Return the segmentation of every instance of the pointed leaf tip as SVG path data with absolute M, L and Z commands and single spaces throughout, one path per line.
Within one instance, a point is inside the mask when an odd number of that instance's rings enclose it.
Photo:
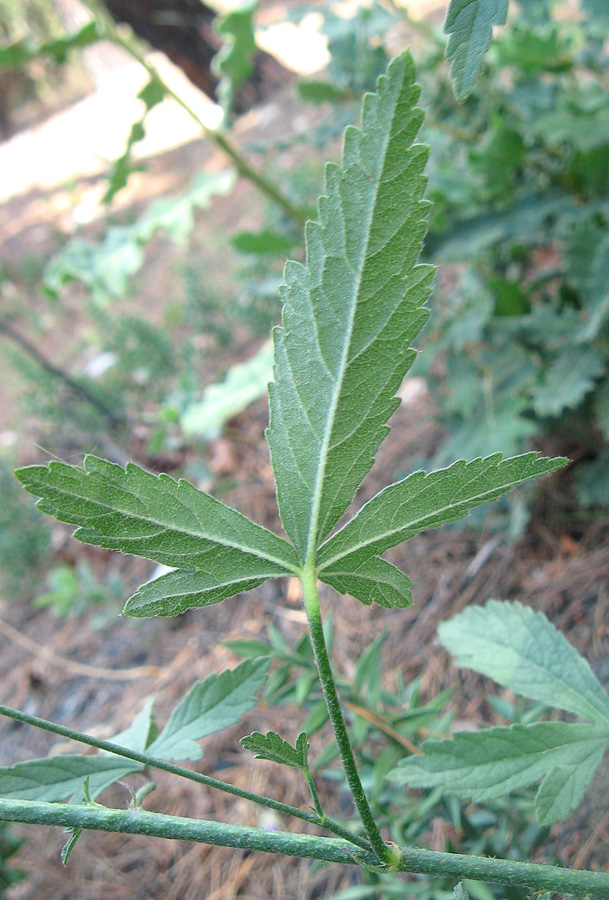
M 424 200 L 427 148 L 414 144 L 424 114 L 416 105 L 420 90 L 415 82 L 412 58 L 406 53 L 396 58 L 379 80 L 377 92 L 364 98 L 361 130 L 353 127 L 346 130 L 341 165 L 326 166 L 325 192 L 319 201 L 319 222 L 309 222 L 306 229 L 307 266 L 291 262 L 285 266 L 283 325 L 274 331 L 274 382 L 270 386 L 270 423 L 267 435 L 276 480 L 281 519 L 303 562 L 342 515 L 371 466 L 378 446 L 387 434 L 387 421 L 400 402 L 394 397 L 415 356 L 411 346 L 428 316 L 423 306 L 429 295 L 433 269 L 415 265 L 424 237 L 429 204 Z

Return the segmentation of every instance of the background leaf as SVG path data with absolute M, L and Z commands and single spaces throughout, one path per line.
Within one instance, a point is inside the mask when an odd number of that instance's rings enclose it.
M 451 0 L 447 12 L 444 30 L 450 37 L 446 48 L 446 58 L 452 61 L 450 71 L 455 83 L 454 88 L 457 99 L 465 99 L 473 87 L 476 74 L 480 71 L 483 58 L 491 43 L 493 26 L 505 24 L 508 7 L 508 0 Z
M 484 607 L 470 607 L 449 621 L 441 624 L 438 630 L 439 640 L 453 656 L 456 665 L 468 668 L 487 676 L 521 696 L 573 713 L 597 724 L 609 724 L 609 696 L 596 678 L 587 662 L 544 615 L 518 603 L 492 601 L 487 602 Z
M 269 664 L 269 659 L 246 660 L 233 670 L 227 670 L 218 675 L 213 674 L 203 681 L 195 684 L 173 711 L 165 727 L 148 749 L 150 755 L 169 760 L 198 760 L 204 755 L 201 748 L 196 742 L 209 735 L 239 722 L 243 714 L 254 707 L 257 702 L 256 695 L 265 682 Z
M 250 76 L 253 70 L 253 60 L 257 49 L 255 39 L 253 17 L 257 7 L 257 0 L 243 0 L 224 15 L 217 18 L 214 28 L 223 40 L 223 45 L 212 61 L 212 69 L 220 79 L 216 91 L 221 106 L 226 112 L 232 108 L 236 94 L 241 86 Z
M 231 366 L 223 381 L 209 386 L 204 391 L 202 400 L 189 405 L 181 416 L 180 425 L 186 435 L 197 435 L 209 440 L 217 438 L 224 424 L 230 419 L 266 393 L 268 384 L 272 376 L 273 347 L 270 341 L 264 343 L 258 352 L 245 362 Z
M 577 807 L 583 798 L 585 791 L 602 759 L 606 748 L 599 748 L 596 752 L 582 758 L 581 762 L 573 766 L 558 767 L 550 772 L 544 779 L 536 795 L 535 808 L 538 821 L 543 825 L 552 825 L 555 821 L 566 819 L 570 812 Z
M 422 111 L 414 106 L 419 96 L 411 57 L 405 53 L 392 62 L 385 77 L 380 77 L 377 94 L 365 96 L 361 129 L 347 129 L 341 166 L 327 165 L 324 196 L 319 201 L 320 223 L 307 223 L 307 267 L 290 261 L 285 268 L 283 326 L 275 330 L 275 382 L 269 386 L 271 414 L 267 436 L 275 475 L 281 519 L 302 560 L 330 530 L 347 507 L 373 461 L 375 451 L 387 433 L 386 421 L 400 403 L 394 396 L 415 356 L 410 346 L 428 316 L 422 306 L 429 295 L 432 269 L 414 264 L 421 248 L 428 205 L 422 198 L 426 182 L 423 172 L 428 150 L 413 143 L 422 121 Z
M 417 788 L 440 787 L 445 793 L 482 802 L 527 786 L 553 772 L 557 767 L 565 768 L 577 783 L 572 791 L 563 790 L 563 795 L 556 807 L 562 815 L 568 811 L 569 797 L 579 803 L 586 779 L 591 777 L 609 742 L 609 728 L 585 724 L 574 724 L 559 722 L 544 722 L 531 725 L 512 725 L 456 734 L 452 740 L 427 741 L 422 745 L 423 755 L 409 757 L 388 775 L 391 781 Z M 558 784 L 554 774 L 550 783 Z M 548 809 L 543 799 L 542 810 Z

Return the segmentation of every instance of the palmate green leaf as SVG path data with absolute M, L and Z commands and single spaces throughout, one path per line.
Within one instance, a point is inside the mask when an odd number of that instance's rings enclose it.
M 508 8 L 508 0 L 450 0 L 444 25 L 444 30 L 449 36 L 445 54 L 447 59 L 451 60 L 451 75 L 454 80 L 454 89 L 456 97 L 461 100 L 466 98 L 473 87 L 476 74 L 480 71 L 483 58 L 491 43 L 493 26 L 505 24 Z
M 196 683 L 173 711 L 165 727 L 148 748 L 150 755 L 161 759 L 174 760 L 199 760 L 204 753 L 196 741 L 237 723 L 245 712 L 253 708 L 257 702 L 256 695 L 265 683 L 269 663 L 268 659 L 246 660 L 233 670 L 226 670 L 218 675 L 211 675 L 205 681 Z
M 501 453 L 467 463 L 462 460 L 445 469 L 430 473 L 417 472 L 383 490 L 365 505 L 350 522 L 321 546 L 317 559 L 317 572 L 322 581 L 334 584 L 338 575 L 339 583 L 345 584 L 346 573 L 356 576 L 370 566 L 372 560 L 390 548 L 421 532 L 464 517 L 474 507 L 502 496 L 516 486 L 530 479 L 552 472 L 565 464 L 565 459 L 538 458 L 534 452 L 504 460 Z M 394 578 L 392 585 L 400 596 L 400 601 L 392 605 L 408 605 L 411 601 L 409 585 Z M 350 586 L 349 592 L 362 599 Z
M 256 731 L 240 740 L 245 749 L 255 753 L 257 759 L 262 759 L 304 770 L 308 769 L 308 755 L 309 745 L 306 733 L 301 731 L 296 740 L 295 747 L 293 747 L 276 733 L 270 731 L 265 734 Z
M 125 468 L 89 455 L 81 468 L 59 462 L 22 468 L 15 473 L 27 490 L 41 498 L 38 504 L 43 511 L 78 527 L 74 535 L 84 542 L 143 556 L 166 565 L 196 570 L 198 577 L 192 582 L 187 579 L 180 599 L 174 593 L 164 611 L 158 604 L 158 586 L 144 586 L 126 610 L 140 616 L 156 614 L 171 615 L 188 607 L 214 603 L 237 592 L 259 585 L 268 578 L 293 574 L 297 563 L 293 548 L 285 541 L 183 480 L 177 482 L 166 475 L 155 476 L 130 463 Z M 175 586 L 181 578 L 175 573 L 171 582 Z M 152 612 L 147 609 L 146 598 L 151 605 Z
M 596 380 L 604 374 L 606 367 L 606 355 L 600 350 L 590 345 L 571 346 L 567 352 L 563 352 L 549 367 L 545 373 L 542 383 L 535 388 L 532 395 L 533 407 L 538 416 L 558 416 L 563 410 L 576 407 L 594 387 Z
M 491 600 L 482 607 L 470 607 L 455 617 L 439 626 L 438 633 L 439 640 L 452 655 L 457 666 L 469 668 L 493 679 L 516 694 L 578 715 L 595 724 L 609 725 L 609 696 L 596 678 L 587 662 L 543 614 L 516 602 L 510 603 Z
M 387 776 L 392 782 L 416 788 L 441 787 L 445 793 L 482 802 L 525 787 L 543 778 L 550 777 L 550 781 L 542 795 L 538 810 L 545 822 L 550 812 L 554 817 L 565 818 L 580 800 L 586 786 L 609 744 L 609 728 L 594 725 L 557 722 L 543 722 L 530 725 L 517 725 L 487 729 L 483 731 L 458 733 L 450 740 L 424 742 L 422 756 L 410 756 Z M 558 789 L 553 803 L 549 802 L 548 791 L 551 787 Z M 559 774 L 556 769 L 566 770 Z
M 319 223 L 307 223 L 307 266 L 289 262 L 285 269 L 283 325 L 274 331 L 275 347 L 274 383 L 270 384 L 270 424 L 267 435 L 275 475 L 281 519 L 302 560 L 311 559 L 317 546 L 343 513 L 372 464 L 376 450 L 388 431 L 386 422 L 400 402 L 394 397 L 415 356 L 410 346 L 428 317 L 423 305 L 429 296 L 432 268 L 415 265 L 425 231 L 428 203 L 422 199 L 426 182 L 423 172 L 428 148 L 413 143 L 422 121 L 422 111 L 414 106 L 419 96 L 411 57 L 405 53 L 391 62 L 386 76 L 379 78 L 378 93 L 365 96 L 361 129 L 347 128 L 341 165 L 327 165 L 324 196 L 319 200 Z

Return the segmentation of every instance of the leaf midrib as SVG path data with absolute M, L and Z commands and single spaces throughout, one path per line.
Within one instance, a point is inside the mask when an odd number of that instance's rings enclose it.
M 99 500 L 85 497 L 85 499 L 100 506 L 102 510 L 118 513 L 140 522 L 158 525 L 165 532 L 187 535 L 191 537 L 209 541 L 224 546 L 239 550 L 247 555 L 254 556 L 280 566 L 294 574 L 298 574 L 298 567 L 291 564 L 284 560 L 250 547 L 231 541 L 191 531 L 187 529 L 171 527 L 154 516 L 144 516 L 105 504 Z M 101 533 L 94 525 L 73 523 L 78 525 L 74 536 L 79 538 L 79 532 L 84 532 L 88 529 Z M 75 494 L 54 485 L 55 492 L 69 499 L 74 499 Z M 133 491 L 123 488 L 123 490 L 136 499 L 141 500 Z M 52 503 L 48 498 L 44 497 L 40 501 Z M 86 473 L 87 477 L 91 477 L 91 473 Z M 188 569 L 187 565 L 179 568 Z M 275 537 L 274 532 L 268 532 Z M 191 567 L 196 570 L 196 565 Z M 180 482 L 174 482 L 179 486 Z M 107 536 L 112 538 L 112 534 Z
M 383 154 L 379 177 L 374 190 L 374 200 L 367 218 L 366 241 L 356 276 L 356 287 L 341 362 L 339 376 L 336 380 L 334 394 L 326 424 L 326 429 L 319 455 L 319 463 L 316 474 L 316 483 L 313 495 L 306 556 L 308 563 L 313 564 L 317 548 L 317 533 L 327 465 L 332 435 L 339 401 L 345 376 L 349 365 L 349 358 L 354 324 L 359 302 L 363 271 L 367 262 L 371 233 L 371 224 L 374 219 L 387 158 L 387 153 L 392 137 L 395 112 L 400 96 L 400 92 L 394 102 L 390 128 L 383 134 Z M 354 271 L 349 263 L 347 252 L 345 252 L 345 260 L 350 269 Z M 362 131 L 362 140 L 366 137 L 366 133 Z M 365 172 L 360 156 L 360 164 Z

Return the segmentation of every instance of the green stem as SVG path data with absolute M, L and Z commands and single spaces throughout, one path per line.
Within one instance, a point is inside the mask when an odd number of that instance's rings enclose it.
M 292 816 L 325 828 L 365 850 L 369 850 L 369 843 L 339 824 L 324 817 L 323 823 L 316 814 L 237 787 L 209 776 L 204 775 L 147 754 L 131 750 L 108 741 L 98 739 L 72 729 L 0 704 L 0 714 L 25 724 L 27 724 L 142 764 L 186 779 L 201 785 L 233 795 L 284 814 Z
M 319 797 L 311 772 L 307 769 L 301 769 L 306 780 L 313 800 L 314 806 L 320 821 L 325 821 L 326 817 L 320 802 Z
M 195 110 L 163 80 L 156 68 L 144 57 L 130 27 L 123 24 L 118 28 L 111 17 L 102 10 L 95 0 L 85 0 L 86 5 L 105 32 L 104 37 L 118 45 L 144 68 L 153 82 L 160 87 L 165 95 L 172 98 L 197 124 L 209 139 L 230 158 L 241 175 L 249 180 L 260 191 L 281 208 L 300 228 L 304 225 L 307 217 L 306 213 L 292 204 L 274 184 L 261 173 L 252 167 L 225 135 L 205 124 Z
M 303 568 L 301 576 L 305 609 L 307 616 L 314 656 L 330 720 L 335 736 L 350 791 L 371 845 L 380 862 L 388 862 L 390 853 L 381 836 L 371 811 L 360 780 L 342 713 L 324 637 L 314 568 L 310 564 Z
M 185 840 L 346 864 L 374 866 L 379 862 L 371 852 L 354 852 L 340 840 L 318 836 L 269 831 L 203 820 L 190 819 L 149 812 L 140 809 L 118 810 L 95 806 L 84 806 L 23 800 L 0 800 L 0 821 L 60 826 L 72 828 L 147 835 L 164 838 Z M 609 898 L 609 874 L 497 859 L 408 848 L 393 847 L 391 871 L 469 879 L 517 886 L 603 900 Z

